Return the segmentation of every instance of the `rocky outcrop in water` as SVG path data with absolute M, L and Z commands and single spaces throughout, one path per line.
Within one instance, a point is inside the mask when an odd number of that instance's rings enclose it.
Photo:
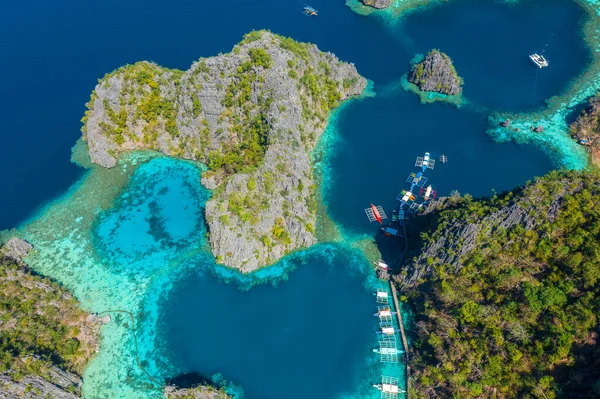
M 437 50 L 433 50 L 428 53 L 423 61 L 418 63 L 414 64 L 411 72 L 408 78 L 408 81 L 418 86 L 421 91 L 428 92 L 435 92 L 450 95 L 458 95 L 462 90 L 463 81 L 458 75 L 453 65 L 451 60 L 446 54 Z
M 205 206 L 212 250 L 218 262 L 248 272 L 277 260 L 288 252 L 315 244 L 316 191 L 310 154 L 326 125 L 330 110 L 349 97 L 359 95 L 366 86 L 366 80 L 359 75 L 353 65 L 342 62 L 331 53 L 323 53 L 314 45 L 300 43 L 262 31 L 249 33 L 230 53 L 198 61 L 185 72 L 165 69 L 147 62 L 124 67 L 104 77 L 96 87 L 83 120 L 84 135 L 93 163 L 112 168 L 121 152 L 139 149 L 153 149 L 168 155 L 204 162 L 211 168 L 202 177 L 204 185 L 214 190 L 212 199 Z
M 422 223 L 418 230 L 422 229 L 426 232 L 425 239 L 418 238 L 413 244 L 416 249 L 406 257 L 407 261 L 402 273 L 395 277 L 401 287 L 411 287 L 420 283 L 442 264 L 457 272 L 463 267 L 463 258 L 479 247 L 484 238 L 501 231 L 507 231 L 518 225 L 523 227 L 525 231 L 534 230 L 542 223 L 550 223 L 555 219 L 565 199 L 582 188 L 577 179 L 563 177 L 549 183 L 534 183 L 521 190 L 515 195 L 510 194 L 493 200 L 474 201 L 469 196 L 461 197 L 442 198 L 434 202 L 415 223 Z M 539 199 L 545 197 L 549 198 L 543 202 Z M 419 235 L 413 232 L 414 237 Z
M 99 318 L 90 318 L 88 314 L 80 310 L 75 299 L 60 286 L 45 278 L 33 275 L 19 260 L 32 249 L 30 243 L 14 238 L 9 240 L 0 252 L 0 339 L 1 344 L 0 355 L 2 372 L 0 372 L 0 398 L 18 398 L 43 399 L 47 398 L 70 399 L 79 397 L 82 381 L 80 376 L 89 359 L 97 352 L 99 329 L 102 322 Z
M 577 140 L 578 143 L 585 146 L 589 149 L 590 160 L 595 166 L 600 166 L 600 96 L 597 96 L 590 99 L 587 106 L 570 126 L 570 132 L 572 137 Z
M 173 386 L 167 386 L 164 392 L 164 396 L 169 399 L 228 399 L 232 397 L 223 392 L 212 387 L 208 386 L 200 386 L 193 388 L 177 388 Z
M 392 0 L 361 0 L 361 2 L 365 5 L 375 8 L 380 9 L 384 9 L 388 7 L 392 4 Z

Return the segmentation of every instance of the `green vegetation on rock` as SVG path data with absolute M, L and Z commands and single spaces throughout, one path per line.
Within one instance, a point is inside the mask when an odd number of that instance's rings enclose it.
M 96 351 L 99 322 L 88 320 L 88 314 L 79 309 L 77 301 L 58 285 L 42 277 L 33 275 L 23 266 L 3 255 L 0 255 L 0 378 L 10 377 L 12 387 L 6 392 L 19 392 L 18 383 L 25 378 L 40 378 L 53 384 L 61 385 L 52 380 L 57 368 L 81 375 L 87 362 Z M 79 393 L 79 381 L 62 388 L 74 393 Z
M 600 393 L 600 346 L 598 342 L 600 305 L 600 208 L 596 205 L 600 190 L 600 175 L 596 172 L 553 172 L 538 181 L 516 192 L 477 201 L 470 198 L 451 198 L 432 214 L 438 228 L 422 235 L 425 247 L 444 242 L 444 248 L 437 250 L 440 254 L 465 248 L 468 231 L 479 228 L 473 247 L 454 262 L 444 262 L 435 255 L 426 260 L 432 269 L 417 286 L 406 289 L 416 309 L 415 348 L 419 355 L 411 362 L 414 372 L 414 397 L 509 398 L 599 397 Z M 506 224 L 516 217 L 515 223 Z
M 315 190 L 309 188 L 313 186 L 311 153 L 326 124 L 329 112 L 345 99 L 360 94 L 366 86 L 366 80 L 360 76 L 353 65 L 342 62 L 332 54 L 320 52 L 316 46 L 282 37 L 266 31 L 250 32 L 230 53 L 199 60 L 184 72 L 165 69 L 145 61 L 119 69 L 100 80 L 88 104 L 90 108 L 82 120 L 85 124 L 84 135 L 92 162 L 113 168 L 120 153 L 138 149 L 156 150 L 168 155 L 203 162 L 209 166 L 202 176 L 203 185 L 215 191 L 205 207 L 213 255 L 221 262 L 249 271 L 278 259 L 289 251 L 315 243 Z

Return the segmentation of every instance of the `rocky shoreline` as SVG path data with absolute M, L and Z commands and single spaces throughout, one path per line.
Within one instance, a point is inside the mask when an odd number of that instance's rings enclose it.
M 169 70 L 147 62 L 121 68 L 101 79 L 93 93 L 83 120 L 84 139 L 87 143 L 92 161 L 105 167 L 114 167 L 120 152 L 141 149 L 151 149 L 172 156 L 199 161 L 208 164 L 210 170 L 202 175 L 203 184 L 213 190 L 213 198 L 206 203 L 206 217 L 212 251 L 219 263 L 247 272 L 275 262 L 291 251 L 315 244 L 316 195 L 310 154 L 326 125 L 330 110 L 349 97 L 360 95 L 366 86 L 366 80 L 360 76 L 353 65 L 342 62 L 333 54 L 321 52 L 315 45 L 301 43 L 263 31 L 249 33 L 230 53 L 197 61 L 186 72 Z

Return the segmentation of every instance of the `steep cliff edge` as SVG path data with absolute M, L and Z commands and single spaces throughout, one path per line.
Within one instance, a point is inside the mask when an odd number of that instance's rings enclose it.
M 333 54 L 320 52 L 316 46 L 297 42 L 263 31 L 249 33 L 229 54 L 199 60 L 185 72 L 165 69 L 145 61 L 121 68 L 101 79 L 91 97 L 82 127 L 92 161 L 106 167 L 114 166 L 120 152 L 137 149 L 150 149 L 160 151 L 167 155 L 205 162 L 211 169 L 203 175 L 203 183 L 214 191 L 212 199 L 206 204 L 206 219 L 208 223 L 212 251 L 219 262 L 246 272 L 274 262 L 290 251 L 315 244 L 316 240 L 314 232 L 316 205 L 315 190 L 310 153 L 325 128 L 330 110 L 349 97 L 359 95 L 366 86 L 366 80 L 359 75 L 353 65 L 341 62 Z
M 87 362 L 97 351 L 100 319 L 79 309 L 76 300 L 61 287 L 45 278 L 33 275 L 19 260 L 32 248 L 29 244 L 19 239 L 10 239 L 0 252 L 0 398 L 16 398 L 41 399 L 46 398 L 71 399 L 80 397 L 81 375 Z
M 435 92 L 448 95 L 458 95 L 462 90 L 463 81 L 458 75 L 453 65 L 451 60 L 446 54 L 436 50 L 431 50 L 422 61 L 414 64 L 408 78 L 408 81 L 418 86 L 421 91 L 430 92 Z
M 402 287 L 414 286 L 427 279 L 438 266 L 442 265 L 457 272 L 463 267 L 464 258 L 479 246 L 486 237 L 507 231 L 517 226 L 525 231 L 534 231 L 541 223 L 551 223 L 556 216 L 565 198 L 580 190 L 582 185 L 576 183 L 581 179 L 560 178 L 552 181 L 547 176 L 542 183 L 531 184 L 523 188 L 518 188 L 512 192 L 486 200 L 474 200 L 470 195 L 443 198 L 433 203 L 418 220 L 420 237 L 415 237 L 414 249 L 408 253 L 407 261 L 397 279 Z
M 445 200 L 423 218 L 431 224 L 421 235 L 421 248 L 408 263 L 407 273 L 398 278 L 414 311 L 414 349 L 410 360 L 414 378 L 412 398 L 495 398 L 506 397 L 564 398 L 595 397 L 600 395 L 600 369 L 597 355 L 600 351 L 600 209 L 597 205 L 600 194 L 600 175 L 597 171 L 575 172 L 554 172 L 514 192 L 483 200 L 455 197 Z

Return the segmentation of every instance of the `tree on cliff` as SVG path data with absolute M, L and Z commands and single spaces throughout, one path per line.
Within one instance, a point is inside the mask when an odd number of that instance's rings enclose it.
M 597 205 L 600 192 L 600 175 L 596 172 L 553 172 L 520 191 L 484 200 L 456 199 L 436 214 L 438 228 L 424 236 L 428 243 L 458 234 L 460 226 L 448 227 L 451 220 L 466 226 L 489 224 L 481 227 L 473 248 L 453 263 L 440 262 L 437 258 L 431 257 L 432 272 L 415 287 L 407 289 L 416 308 L 416 358 L 413 363 L 416 397 L 509 398 L 600 397 L 599 327 L 600 297 L 600 209 Z M 522 223 L 506 228 L 499 227 L 503 221 L 488 217 L 506 208 L 515 206 L 537 221 L 529 228 Z M 459 235 L 452 239 L 454 250 L 464 243 Z M 453 251 L 449 246 L 440 251 Z

